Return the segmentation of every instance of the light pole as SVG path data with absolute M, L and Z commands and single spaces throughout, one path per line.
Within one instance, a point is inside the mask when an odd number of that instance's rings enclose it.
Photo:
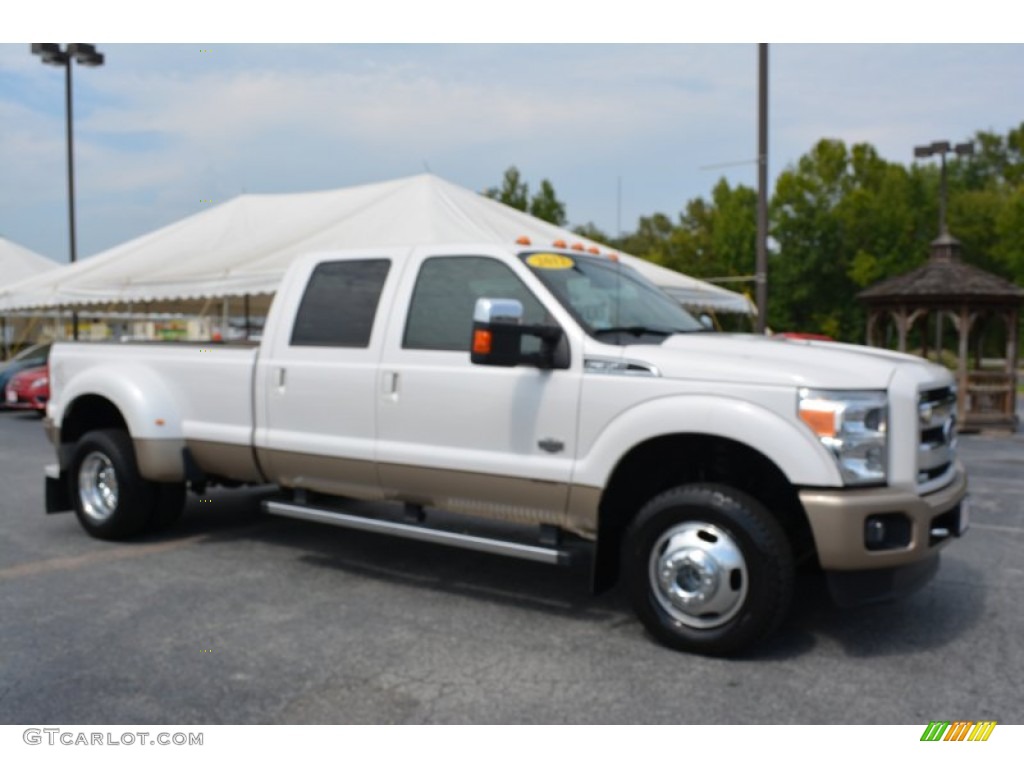
M 60 44 L 31 44 L 31 53 L 40 56 L 43 63 L 65 67 L 68 186 L 69 235 L 70 263 L 76 263 L 76 236 L 75 213 L 72 113 L 72 61 L 76 61 L 81 65 L 95 67 L 104 64 L 104 55 L 96 51 L 94 44 L 67 44 L 66 49 L 62 49 Z M 73 312 L 72 319 L 74 340 L 78 341 L 78 312 Z
M 967 142 L 953 145 L 948 141 L 934 141 L 929 145 L 918 146 L 914 148 L 914 158 L 923 158 L 938 154 L 940 158 L 940 190 L 939 213 L 939 236 L 949 235 L 946 218 L 947 200 L 946 165 L 945 159 L 947 153 L 953 152 L 958 156 L 972 155 L 974 151 L 973 142 Z
M 768 44 L 759 44 L 758 51 L 758 185 L 756 263 L 755 267 L 756 279 L 756 300 L 758 311 L 756 330 L 760 335 L 767 331 L 768 287 L 767 271 L 768 205 L 767 157 L 768 147 Z

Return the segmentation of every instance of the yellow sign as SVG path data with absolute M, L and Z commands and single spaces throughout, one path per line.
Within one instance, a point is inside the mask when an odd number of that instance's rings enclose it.
M 570 269 L 574 267 L 575 263 L 571 257 L 550 253 L 537 253 L 529 256 L 526 261 L 529 266 L 539 269 L 549 269 L 553 270 Z

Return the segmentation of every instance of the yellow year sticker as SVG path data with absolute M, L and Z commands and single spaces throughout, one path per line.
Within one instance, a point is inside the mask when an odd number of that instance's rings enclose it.
M 550 253 L 537 253 L 529 256 L 526 260 L 529 266 L 540 269 L 548 269 L 552 270 L 571 269 L 575 263 L 571 257 Z

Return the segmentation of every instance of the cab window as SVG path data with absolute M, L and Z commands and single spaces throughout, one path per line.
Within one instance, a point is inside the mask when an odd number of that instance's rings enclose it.
M 524 310 L 523 322 L 528 325 L 545 323 L 546 313 L 542 305 L 508 266 L 493 258 L 469 256 L 430 257 L 422 264 L 413 293 L 403 339 L 403 347 L 407 349 L 468 351 L 472 332 L 472 319 L 476 300 L 481 297 L 515 299 L 522 303 Z
M 290 341 L 293 346 L 322 346 L 356 348 L 368 348 L 379 301 L 391 262 L 386 259 L 370 259 L 323 262 L 315 268 L 308 283 L 298 310 Z

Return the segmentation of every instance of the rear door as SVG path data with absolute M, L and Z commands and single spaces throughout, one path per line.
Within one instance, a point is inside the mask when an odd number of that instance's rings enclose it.
M 380 497 L 380 485 L 374 462 L 376 423 L 377 372 L 387 314 L 396 281 L 399 261 L 389 251 L 372 251 L 363 256 L 331 259 L 329 255 L 307 265 L 307 277 L 296 276 L 288 295 L 279 297 L 282 312 L 291 311 L 292 317 L 273 318 L 273 337 L 265 344 L 257 368 L 257 409 L 262 408 L 256 440 L 261 466 L 276 483 L 365 499 Z

